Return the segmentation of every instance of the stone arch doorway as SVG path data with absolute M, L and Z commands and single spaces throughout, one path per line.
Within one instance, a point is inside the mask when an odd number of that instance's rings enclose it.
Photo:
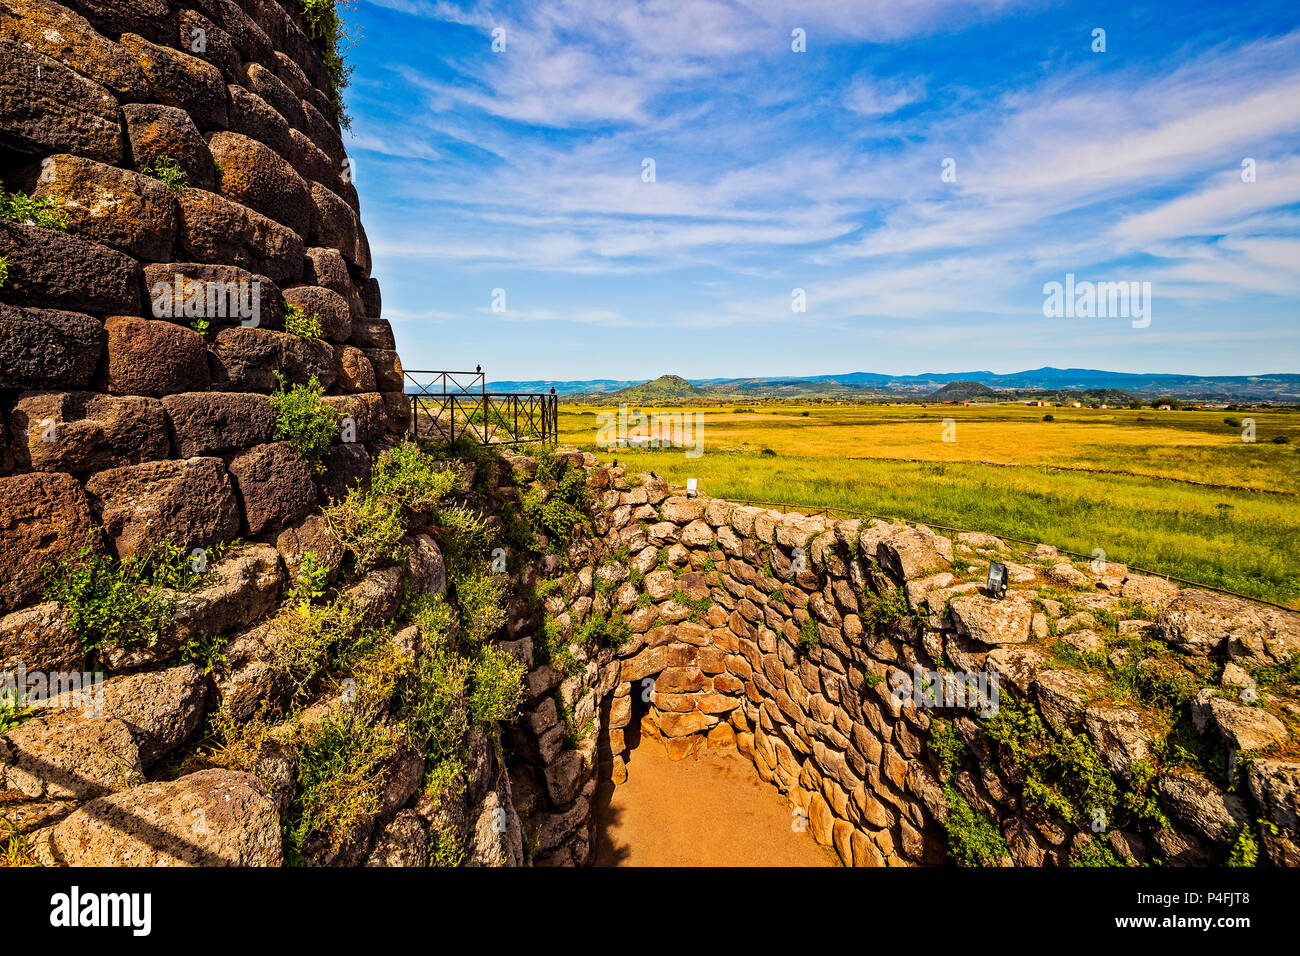
M 724 651 L 713 644 L 707 628 L 689 621 L 655 628 L 614 663 L 620 670 L 611 690 L 600 700 L 597 747 L 597 786 L 593 802 L 592 865 L 830 865 L 830 859 L 802 828 L 794 828 L 787 800 L 760 779 L 751 760 L 737 751 L 737 727 L 744 727 L 743 686 L 724 671 Z

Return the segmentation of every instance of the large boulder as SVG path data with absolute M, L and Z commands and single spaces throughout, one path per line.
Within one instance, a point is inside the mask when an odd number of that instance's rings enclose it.
M 274 438 L 275 415 L 266 395 L 251 393 L 208 392 L 187 392 L 163 397 L 162 402 L 179 455 L 183 458 L 222 454 L 268 443 Z
M 174 160 L 186 174 L 188 186 L 211 191 L 214 184 L 214 167 L 212 157 L 207 146 L 189 114 L 178 108 L 155 103 L 128 103 L 122 107 L 133 168 L 140 173 L 163 157 Z
M 354 321 L 351 342 L 359 347 L 391 350 L 395 348 L 395 339 L 390 323 L 386 320 L 375 318 L 365 318 Z
M 92 801 L 53 828 L 48 841 L 52 857 L 59 863 L 72 866 L 279 866 L 283 862 L 279 813 L 264 784 L 252 774 L 217 769 L 200 771 L 172 781 L 147 784 Z
M 120 47 L 97 32 L 86 19 L 50 0 L 1 0 L 0 5 L 0 34 L 54 59 L 101 85 L 123 100 L 142 100 L 147 98 L 147 88 L 143 74 L 135 60 Z
M 1250 821 L 1249 807 L 1241 796 L 1225 792 L 1202 774 L 1191 770 L 1173 770 L 1158 777 L 1156 784 L 1164 805 L 1181 821 L 1190 826 L 1200 835 L 1212 842 L 1223 844 L 1231 842 L 1236 836 L 1241 827 Z
M 298 523 L 282 531 L 277 538 L 276 547 L 287 570 L 290 583 L 295 581 L 306 554 L 311 553 L 317 565 L 327 568 L 329 579 L 333 582 L 341 569 L 344 556 L 344 547 L 320 514 L 311 514 Z
M 26 720 L 0 737 L 0 774 L 3 778 L 3 788 L 13 789 L 32 799 L 88 799 L 128 788 L 137 782 L 143 769 L 136 743 L 129 727 L 120 719 L 83 713 L 59 712 Z
M 0 616 L 0 674 L 14 672 L 21 666 L 30 671 L 82 671 L 85 663 L 85 654 L 76 635 L 69 626 L 67 610 L 57 603 L 47 602 Z
M 343 430 L 340 437 L 345 441 L 362 442 L 375 441 L 383 437 L 387 430 L 387 410 L 381 395 L 374 392 L 325 396 L 323 400 L 337 411 Z
M 1232 659 L 1253 666 L 1287 665 L 1295 654 L 1300 654 L 1300 614 L 1271 607 L 1259 605 L 1253 608 L 1262 625 L 1259 629 L 1238 629 L 1229 637 L 1228 654 Z
M 295 281 L 301 276 L 304 248 L 303 239 L 287 227 L 255 211 L 209 191 L 189 187 L 178 196 L 180 223 L 177 246 L 184 254 L 199 262 L 231 264 L 267 276 L 276 282 Z
M 503 773 L 498 788 L 489 792 L 471 818 L 464 866 L 502 866 L 519 867 L 524 865 L 522 832 L 518 815 L 511 801 L 509 777 Z
M 105 338 L 103 327 L 92 317 L 74 312 L 21 308 L 0 304 L 0 389 L 85 388 L 93 378 Z
M 1029 602 L 1016 598 L 996 599 L 980 594 L 962 594 L 952 598 L 949 606 L 953 620 L 959 633 L 987 645 L 1018 644 L 1029 640 L 1033 609 Z
M 316 182 L 309 182 L 309 187 L 314 207 L 314 214 L 307 238 L 313 246 L 327 247 L 337 250 L 350 265 L 362 268 L 358 252 L 358 238 L 360 226 L 356 213 L 330 189 Z
M 66 5 L 87 19 L 101 33 L 107 36 L 115 36 L 125 33 L 135 33 L 160 42 L 170 41 L 168 17 L 169 8 L 166 0 L 67 0 Z
M 306 183 L 281 155 L 271 148 L 239 133 L 219 132 L 208 137 L 208 148 L 222 172 L 217 185 L 221 194 L 286 226 L 300 236 L 306 233 L 311 221 L 313 207 Z
M 300 98 L 273 72 L 261 64 L 253 62 L 245 67 L 244 87 L 267 103 L 295 129 L 301 129 L 305 123 Z
M 176 643 L 218 633 L 223 634 L 245 627 L 274 609 L 284 578 L 278 551 L 266 544 L 252 544 L 239 548 L 208 568 L 214 580 L 195 590 L 177 594 L 173 612 Z
M 149 264 L 144 267 L 143 306 L 146 313 L 156 318 L 167 318 L 175 322 L 188 324 L 197 319 L 205 319 L 215 326 L 237 324 L 249 328 L 273 329 L 281 326 L 279 305 L 281 293 L 278 285 L 266 276 L 233 265 L 206 263 L 178 262 Z
M 1210 727 L 1216 729 L 1220 737 L 1229 748 L 1238 752 L 1263 750 L 1288 739 L 1289 733 L 1285 725 L 1276 717 L 1259 707 L 1245 706 L 1217 696 L 1213 688 L 1203 688 L 1192 700 L 1192 720 L 1199 733 Z
M 85 484 L 95 518 L 102 524 L 111 549 L 118 557 L 126 557 L 165 539 L 184 548 L 206 547 L 231 540 L 240 532 L 239 512 L 230 478 L 220 459 L 207 457 L 162 461 L 105 470 L 94 475 Z
M 245 522 L 249 534 L 257 534 L 264 530 L 278 530 L 308 514 L 316 506 L 316 488 L 311 467 L 296 450 L 284 442 L 274 442 L 255 447 L 231 460 L 229 469 L 242 503 Z
M 1256 612 L 1256 606 L 1249 601 L 1199 589 L 1188 588 L 1181 591 L 1161 612 L 1157 620 L 1157 627 L 1168 642 L 1189 655 L 1207 656 L 1222 650 L 1228 641 L 1250 642 L 1259 639 L 1266 627 Z
M 118 249 L 138 259 L 161 261 L 169 260 L 177 229 L 177 206 L 171 190 L 161 182 L 148 176 L 74 155 L 58 154 L 45 160 L 33 195 L 56 202 L 67 217 L 67 232 Z
M 227 123 L 225 82 L 219 69 L 203 60 L 178 50 L 153 43 L 136 34 L 124 33 L 119 40 L 121 47 L 134 57 L 144 73 L 152 101 L 182 109 L 191 116 L 200 129 L 225 128 Z
M 413 809 L 400 810 L 376 835 L 374 844 L 363 864 L 368 867 L 427 867 L 429 862 L 429 838 L 418 814 Z
M 884 569 L 888 571 L 899 581 L 909 581 L 946 568 L 949 562 L 937 547 L 937 536 L 909 528 L 880 541 L 877 547 L 876 556 Z
M 443 556 L 437 545 L 429 535 L 420 533 L 405 538 L 402 543 L 408 548 L 406 564 L 408 590 L 414 594 L 431 595 L 445 592 L 447 584 L 446 568 Z
M 348 345 L 335 345 L 337 380 L 336 385 L 344 391 L 353 393 L 362 392 L 373 392 L 376 388 L 376 379 L 373 367 L 361 349 Z
M 211 381 L 204 338 L 198 332 L 169 321 L 149 320 L 131 316 L 114 316 L 106 319 L 104 325 L 107 336 L 107 354 L 104 369 L 104 385 L 109 392 L 119 395 L 160 396 L 205 389 Z
M 162 404 L 157 399 L 106 395 L 94 392 L 34 392 L 21 395 L 8 422 L 16 461 L 23 467 L 39 471 L 78 473 L 89 472 L 166 458 L 171 450 Z
M 111 677 L 102 683 L 103 715 L 124 722 L 131 732 L 138 749 L 142 766 L 146 770 L 187 742 L 198 728 L 202 718 L 206 687 L 201 669 L 192 663 L 165 669 Z M 75 690 L 42 702 L 42 708 L 58 710 L 80 707 L 81 703 Z
M 71 475 L 35 473 L 0 478 L 0 611 L 8 611 L 21 606 L 40 593 L 45 586 L 44 571 L 47 565 L 74 552 L 91 539 L 92 520 L 91 509 L 79 483 Z
M 229 99 L 229 129 L 256 140 L 268 146 L 281 156 L 288 158 L 291 151 L 290 128 L 286 120 L 264 98 L 240 85 L 231 84 L 227 87 Z
M 304 339 L 288 333 L 238 327 L 220 330 L 210 353 L 213 386 L 228 391 L 271 391 L 276 385 L 275 372 L 279 371 L 289 384 L 306 384 L 313 375 L 327 389 L 333 385 L 336 376 L 333 351 L 328 342 Z
M 1269 860 L 1276 866 L 1300 867 L 1300 762 L 1294 760 L 1260 759 L 1251 762 L 1248 769 L 1248 781 L 1251 793 L 1260 808 L 1278 830 L 1263 825 L 1260 830 Z
M 18 152 L 43 156 L 58 152 L 73 153 L 109 163 L 120 162 L 123 151 L 120 110 L 117 101 L 107 89 L 50 57 L 8 37 L 0 37 L 0 144 Z
M 0 254 L 8 263 L 7 279 L 0 291 L 0 297 L 15 304 L 42 308 L 69 309 L 99 314 L 129 314 L 136 311 L 139 298 L 139 265 L 132 257 L 106 246 L 55 230 L 0 220 Z
M 325 460 L 325 472 L 316 477 L 321 501 L 342 500 L 352 488 L 369 488 L 371 465 L 371 456 L 365 447 L 358 443 L 333 445 Z
M 352 335 L 352 315 L 347 300 L 338 293 L 320 286 L 303 285 L 285 289 L 283 295 L 287 304 L 301 309 L 308 315 L 314 314 L 319 318 L 324 338 L 339 343 L 346 342 Z

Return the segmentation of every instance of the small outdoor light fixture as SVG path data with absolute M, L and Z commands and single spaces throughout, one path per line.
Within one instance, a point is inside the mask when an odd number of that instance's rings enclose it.
M 990 562 L 985 588 L 990 596 L 1000 599 L 1004 598 L 1007 590 L 1007 578 L 1008 574 L 1006 565 L 998 562 Z
M 697 497 L 697 478 L 688 478 L 686 486 L 687 497 Z

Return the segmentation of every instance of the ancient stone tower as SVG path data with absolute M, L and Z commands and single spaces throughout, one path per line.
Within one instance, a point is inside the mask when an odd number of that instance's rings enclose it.
M 52 709 L 16 720 L 0 698 L 0 847 L 21 837 L 23 853 L 49 864 L 281 864 L 283 823 L 348 803 L 305 771 L 329 721 L 369 693 L 375 706 L 346 727 L 374 748 L 351 754 L 353 813 L 308 833 L 293 850 L 309 863 L 583 865 L 591 859 L 599 781 L 617 785 L 636 773 L 635 741 L 650 740 L 678 759 L 708 748 L 735 748 L 790 804 L 792 819 L 849 865 L 1265 862 L 1300 866 L 1300 616 L 985 533 L 938 534 L 926 526 L 790 514 L 690 495 L 572 449 L 536 458 L 465 449 L 420 451 L 424 479 L 457 469 L 456 519 L 507 536 L 515 562 L 473 650 L 514 682 L 512 707 L 498 718 L 426 721 L 447 732 L 439 762 L 397 691 L 398 677 L 465 689 L 464 661 L 443 654 L 437 600 L 492 590 L 484 576 L 456 579 L 454 543 L 430 508 L 410 508 L 382 560 L 352 564 L 320 505 L 370 482 L 373 466 L 413 452 L 396 444 L 411 422 L 392 330 L 384 319 L 337 115 L 339 65 L 322 4 L 282 0 L 0 0 L 0 573 L 0 680 L 35 676 Z M 87 646 L 94 625 L 51 596 L 50 566 L 127 568 L 162 544 L 200 563 L 201 583 L 175 588 L 168 626 L 128 642 Z M 346 644 L 366 626 L 377 666 L 367 687 L 317 679 L 289 719 L 260 728 L 260 705 L 287 696 L 285 661 Z M 285 435 L 285 402 L 332 405 L 343 427 L 326 443 Z M 293 638 L 268 618 L 299 609 L 314 628 L 326 589 L 349 627 Z M 89 709 L 54 679 L 93 667 L 103 680 Z M 241 753 L 209 726 L 219 715 L 240 727 Z M 1009 574 L 1002 599 L 982 587 L 992 562 Z M 566 494 L 543 534 L 524 519 Z
M 389 324 L 380 318 L 380 297 L 343 142 L 325 48 L 296 2 L 268 0 L 5 0 L 0 5 L 0 175 L 6 191 L 52 201 L 62 222 L 0 218 L 0 672 L 80 672 L 86 659 L 55 604 L 42 603 L 43 567 L 85 545 L 124 560 L 158 541 L 209 550 L 236 539 L 257 542 L 222 572 L 226 598 L 194 604 L 189 631 L 223 632 L 262 615 L 272 605 L 284 575 L 276 539 L 292 553 L 316 504 L 368 476 L 372 454 L 407 425 L 402 371 Z M 139 733 L 143 762 L 124 754 L 112 727 L 66 734 L 68 766 L 88 778 L 30 784 L 31 813 L 57 819 L 70 808 L 58 802 L 116 790 L 110 756 L 147 771 L 190 732 L 202 713 L 203 682 L 189 671 L 147 670 L 174 655 L 186 626 L 157 645 L 111 663 L 136 676 L 132 694 L 169 698 L 172 742 Z M 279 374 L 286 388 L 316 379 L 349 428 L 316 464 L 276 438 L 271 400 Z M 286 329 L 286 318 L 318 322 L 309 335 Z
M 367 472 L 369 444 L 403 428 L 402 373 L 389 324 L 380 319 L 380 299 L 322 57 L 300 17 L 274 2 L 201 1 L 194 3 L 7 0 L 0 8 L 0 173 L 7 187 L 56 200 L 66 213 L 66 231 L 13 222 L 0 223 L 0 254 L 8 264 L 0 294 L 0 375 L 6 430 L 4 480 L 0 610 L 16 612 L 38 597 L 37 559 L 73 546 L 92 523 L 105 527 L 104 545 L 121 557 L 159 534 L 199 548 L 282 528 L 310 512 L 320 496 Z M 357 421 L 356 441 L 334 447 L 321 475 L 274 438 L 269 398 L 277 369 L 290 384 L 316 377 L 337 405 Z M 284 331 L 285 305 L 319 316 L 321 336 L 308 338 Z M 173 188 L 146 172 L 171 165 L 183 172 L 185 186 Z

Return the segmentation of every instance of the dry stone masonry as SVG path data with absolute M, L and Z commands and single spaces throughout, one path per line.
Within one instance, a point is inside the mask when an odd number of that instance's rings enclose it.
M 1300 865 L 1300 707 L 1295 682 L 1300 650 L 1300 616 L 1133 572 L 1115 563 L 1073 562 L 1046 545 L 1020 552 L 990 534 L 962 533 L 952 540 L 922 526 L 799 515 L 681 494 L 650 474 L 630 481 L 623 467 L 597 467 L 587 454 L 600 536 L 571 546 L 568 571 L 546 601 L 546 611 L 559 634 L 571 637 L 590 616 L 622 615 L 629 636 L 617 649 L 568 648 L 577 666 L 542 663 L 529 674 L 530 709 L 513 730 L 514 791 L 540 863 L 582 865 L 591 855 L 593 796 L 600 773 L 617 785 L 637 770 L 629 739 L 684 759 L 705 747 L 735 747 L 790 803 L 793 824 L 856 866 L 937 864 L 948 860 L 989 865 L 1199 864 L 1248 861 Z M 984 593 L 990 560 L 1008 567 L 1011 589 L 1001 600 Z
M 311 602 L 296 590 L 310 571 L 349 617 L 340 641 L 364 627 L 383 628 L 394 674 L 437 664 L 425 624 L 410 623 L 409 604 L 457 592 L 430 515 L 408 515 L 400 554 L 356 569 L 320 506 L 362 486 L 409 425 L 400 359 L 382 308 L 321 49 L 294 0 L 0 0 L 0 179 L 60 209 L 65 229 L 0 218 L 0 677 L 102 671 L 93 712 L 72 688 L 49 687 L 38 713 L 16 720 L 0 709 L 0 838 L 7 852 L 50 865 L 277 865 L 289 861 L 281 830 L 302 799 L 302 739 L 255 733 L 264 707 L 302 693 L 295 728 L 325 727 L 353 698 L 324 681 L 291 687 L 277 614 Z M 522 711 L 502 729 L 475 725 L 458 735 L 459 770 L 447 780 L 408 736 L 382 672 L 364 737 L 382 743 L 357 785 L 370 801 L 339 840 L 300 846 L 303 862 L 356 865 L 584 865 L 591 857 L 597 787 L 637 773 L 636 746 L 661 746 L 681 760 L 706 747 L 736 748 L 790 804 L 791 821 L 851 865 L 1300 862 L 1300 626 L 1295 615 L 1102 564 L 1074 563 L 1047 547 L 1021 551 L 988 534 L 944 536 L 924 527 L 788 514 L 692 496 L 575 450 L 559 451 L 540 481 L 538 458 L 487 453 L 456 461 L 459 496 L 514 548 L 504 613 L 481 638 L 525 666 Z M 167 624 L 148 640 L 85 646 L 65 602 L 47 600 L 48 568 L 86 548 L 109 562 L 131 562 L 162 542 L 213 557 L 198 586 L 173 590 Z M 278 436 L 273 390 L 314 380 L 350 425 L 316 463 Z M 509 538 L 523 505 L 545 506 L 556 477 L 587 492 L 583 522 L 528 551 Z M 1008 566 L 1010 593 L 997 600 L 980 587 L 991 560 Z M 245 756 L 212 757 L 220 740 L 252 742 Z M 293 315 L 315 317 L 314 335 L 285 324 Z

